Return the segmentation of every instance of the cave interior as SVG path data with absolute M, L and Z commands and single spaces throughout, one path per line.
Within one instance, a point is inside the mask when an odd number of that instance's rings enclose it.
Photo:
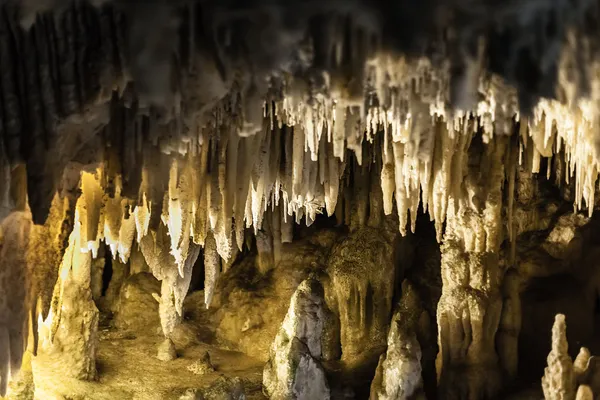
M 598 400 L 600 396 L 600 327 L 600 198 L 600 0 L 286 0 L 4 0 L 0 2 L 0 399 L 13 400 L 426 400 Z

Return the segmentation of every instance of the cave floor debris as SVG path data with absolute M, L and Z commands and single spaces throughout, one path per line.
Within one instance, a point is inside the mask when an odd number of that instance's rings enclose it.
M 208 344 L 196 344 L 183 349 L 178 349 L 178 358 L 167 363 L 156 359 L 156 349 L 163 338 L 158 335 L 137 336 L 131 333 L 104 329 L 100 334 L 100 340 L 97 358 L 99 378 L 97 382 L 87 382 L 69 378 L 60 373 L 60 360 L 53 360 L 51 355 L 42 355 L 37 357 L 33 364 L 36 388 L 36 398 L 53 399 L 120 400 L 177 400 L 189 389 L 204 389 L 208 387 L 222 376 L 229 378 L 239 377 L 244 383 L 247 399 L 252 400 L 266 399 L 262 393 L 262 377 L 263 363 L 238 352 L 223 350 Z M 186 368 L 204 355 L 207 350 L 210 354 L 211 360 L 215 367 L 216 372 L 198 376 Z

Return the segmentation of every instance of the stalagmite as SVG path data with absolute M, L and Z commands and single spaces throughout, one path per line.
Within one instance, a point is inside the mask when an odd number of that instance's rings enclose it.
M 559 313 L 555 318 L 554 324 L 552 330 L 552 349 L 548 357 L 548 366 L 542 379 L 542 385 L 544 396 L 546 400 L 560 399 L 569 400 L 575 399 L 577 388 L 573 368 L 573 363 L 568 353 L 568 344 L 566 336 L 566 329 L 565 316 Z
M 99 312 L 92 298 L 91 283 L 91 269 L 92 257 L 91 252 L 81 250 L 87 247 L 82 241 L 81 232 L 85 227 L 79 218 L 79 209 L 82 205 L 80 199 L 76 209 L 74 227 L 69 239 L 69 244 L 65 252 L 59 271 L 59 279 L 56 285 L 52 313 L 52 323 L 51 342 L 42 350 L 52 357 L 60 357 L 62 372 L 66 375 L 79 379 L 92 380 L 96 378 L 96 355 L 98 343 L 98 326 Z
M 590 387 L 586 385 L 580 385 L 577 391 L 575 399 L 578 400 L 593 400 L 594 396 L 592 391 Z
M 167 338 L 160 345 L 158 349 L 157 356 L 155 357 L 161 361 L 171 361 L 177 358 L 175 346 L 171 339 Z
M 551 350 L 547 358 L 547 363 L 541 383 L 545 399 L 594 399 L 600 390 L 600 367 L 596 356 L 592 356 L 587 348 L 582 346 L 574 362 L 569 355 L 566 328 L 565 314 L 556 314 L 552 330 Z
M 265 393 L 272 399 L 278 400 L 291 399 L 307 400 L 312 399 L 322 399 L 326 400 L 330 398 L 330 390 L 324 370 L 320 362 L 322 354 L 322 337 L 325 319 L 325 304 L 323 288 L 320 282 L 313 278 L 309 278 L 301 283 L 292 297 L 288 311 L 281 327 L 272 345 L 269 359 L 263 371 L 263 383 Z
M 141 251 L 152 273 L 161 283 L 161 295 L 156 295 L 156 299 L 159 303 L 159 312 L 162 329 L 165 337 L 169 338 L 175 328 L 181 322 L 183 301 L 190 285 L 192 268 L 199 255 L 200 247 L 192 243 L 188 244 L 188 249 L 181 273 L 171 253 L 171 242 L 167 234 L 165 225 L 161 225 L 157 233 L 151 233 L 143 238 L 140 244 Z M 186 237 L 186 240 L 192 240 Z
M 417 338 L 423 311 L 418 297 L 414 289 L 408 281 L 404 281 L 402 285 L 402 297 L 400 304 L 393 317 L 387 341 L 387 352 L 380 357 L 375 378 L 371 386 L 370 400 L 384 399 L 407 400 L 424 396 L 422 386 L 421 347 Z

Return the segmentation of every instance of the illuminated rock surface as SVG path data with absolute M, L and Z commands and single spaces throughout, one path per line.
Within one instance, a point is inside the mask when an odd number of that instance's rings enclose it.
M 326 325 L 324 292 L 322 286 L 317 280 L 310 278 L 301 283 L 292 297 L 289 309 L 271 348 L 270 355 L 263 374 L 263 381 L 264 389 L 269 398 L 276 399 L 330 399 L 330 390 L 324 370 L 321 364 L 324 325 Z
M 13 0 L 0 2 L 0 394 L 11 399 L 239 399 L 243 398 L 372 399 L 428 398 L 473 400 L 499 398 L 588 399 L 600 395 L 600 341 L 600 223 L 597 216 L 600 143 L 599 5 L 596 0 L 549 1 L 357 1 L 288 2 L 73 0 Z M 162 343 L 167 356 L 156 357 Z

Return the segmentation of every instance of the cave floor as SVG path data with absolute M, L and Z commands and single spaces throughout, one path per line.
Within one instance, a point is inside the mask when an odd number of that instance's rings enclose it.
M 63 366 L 50 355 L 39 355 L 33 362 L 36 390 L 36 398 L 51 400 L 56 399 L 85 400 L 174 400 L 178 399 L 189 389 L 203 389 L 208 387 L 222 376 L 229 378 L 239 377 L 243 381 L 247 398 L 253 400 L 266 399 L 261 391 L 263 363 L 238 352 L 223 350 L 208 344 L 195 344 L 178 351 L 178 358 L 172 361 L 164 362 L 156 358 L 157 349 L 163 338 L 158 335 L 140 335 L 112 330 L 101 330 L 97 358 L 98 380 L 94 382 L 88 382 L 66 377 L 61 371 Z M 186 368 L 195 361 L 200 359 L 206 350 L 208 351 L 216 372 L 197 376 Z

